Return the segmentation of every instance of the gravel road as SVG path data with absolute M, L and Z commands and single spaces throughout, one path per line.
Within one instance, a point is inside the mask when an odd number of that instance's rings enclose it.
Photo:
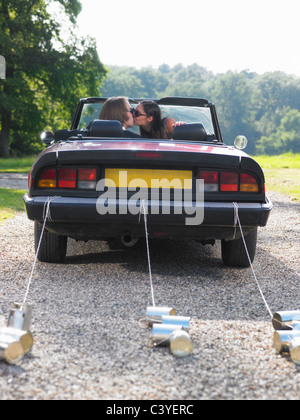
M 179 315 L 191 317 L 191 334 L 195 350 L 189 358 L 176 359 L 167 348 L 153 348 L 149 341 L 150 331 L 144 320 L 147 306 L 151 304 L 151 297 L 145 244 L 136 250 L 111 249 L 106 242 L 77 243 L 70 240 L 66 262 L 61 265 L 37 264 L 28 298 L 34 305 L 32 330 L 35 340 L 33 352 L 24 358 L 19 366 L 10 366 L 0 361 L 0 400 L 53 399 L 151 400 L 156 399 L 178 400 L 225 399 L 300 399 L 300 372 L 288 357 L 276 356 L 273 346 L 273 330 L 270 316 L 262 300 L 250 269 L 245 270 L 225 268 L 220 259 L 220 245 L 205 247 L 193 241 L 150 243 L 155 298 L 157 306 L 173 306 Z M 274 208 L 267 228 L 260 229 L 257 256 L 254 268 L 271 311 L 299 309 L 300 293 L 299 283 L 300 279 L 300 205 L 290 202 L 288 198 L 270 193 Z M 1 258 L 0 263 L 0 325 L 4 325 L 10 307 L 13 302 L 23 300 L 34 257 L 33 248 L 33 225 L 22 212 L 0 227 Z
M 0 173 L 0 188 L 17 189 L 23 190 L 27 190 L 28 186 L 28 174 L 24 173 Z

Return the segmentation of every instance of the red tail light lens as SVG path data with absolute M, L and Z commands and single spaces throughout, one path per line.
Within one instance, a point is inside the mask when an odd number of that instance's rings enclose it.
M 141 158 L 150 158 L 154 159 L 158 158 L 162 158 L 163 154 L 158 152 L 136 152 L 136 157 Z
M 237 192 L 238 190 L 239 177 L 238 173 L 232 172 L 222 172 L 221 175 L 221 181 L 220 190 L 223 192 L 228 191 L 233 192 Z
M 55 168 L 51 169 L 44 170 L 40 175 L 37 185 L 37 186 L 41 188 L 56 188 L 57 184 L 57 173 Z
M 241 174 L 240 183 L 240 191 L 243 192 L 259 192 L 259 189 L 258 184 L 254 176 L 253 176 L 249 174 L 243 173 Z
M 81 189 L 96 189 L 97 177 L 97 170 L 94 168 L 80 168 L 78 171 L 78 188 Z
M 74 188 L 83 189 L 96 189 L 97 179 L 97 168 L 59 168 L 58 171 L 55 167 L 50 169 L 47 169 L 41 172 L 38 178 L 37 183 L 37 187 L 42 188 L 57 188 L 76 189 Z M 32 180 L 28 182 L 32 182 Z
M 68 168 L 60 168 L 58 171 L 58 187 L 61 188 L 76 188 L 76 169 Z
M 80 168 L 79 170 L 79 174 L 78 179 L 81 181 L 96 181 L 96 169 L 86 168 Z
M 204 181 L 204 191 L 207 192 L 217 192 L 219 189 L 219 173 L 216 171 L 201 171 L 200 174 L 200 179 L 203 179 Z

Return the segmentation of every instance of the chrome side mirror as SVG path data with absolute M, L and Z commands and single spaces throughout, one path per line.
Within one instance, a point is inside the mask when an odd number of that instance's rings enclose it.
M 49 131 L 44 131 L 40 136 L 41 139 L 46 146 L 49 146 L 53 144 L 55 140 L 54 138 L 54 134 L 53 133 Z
M 242 150 L 246 148 L 248 143 L 248 141 L 246 137 L 242 135 L 240 135 L 236 137 L 234 141 L 234 144 L 237 149 Z

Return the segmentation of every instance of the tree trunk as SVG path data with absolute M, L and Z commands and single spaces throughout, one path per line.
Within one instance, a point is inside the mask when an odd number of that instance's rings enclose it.
M 1 123 L 2 128 L 0 132 L 0 157 L 9 157 L 9 137 L 10 127 L 11 117 L 11 113 L 6 111 L 3 111 L 2 116 L 2 125 Z

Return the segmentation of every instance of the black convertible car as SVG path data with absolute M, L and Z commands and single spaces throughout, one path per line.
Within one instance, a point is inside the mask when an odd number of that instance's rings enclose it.
M 156 100 L 164 116 L 171 116 L 177 121 L 183 121 L 187 124 L 175 127 L 172 140 L 138 138 L 135 134 L 124 137 L 124 131 L 120 122 L 98 120 L 105 98 L 80 99 L 70 130 L 64 130 L 54 135 L 49 132 L 44 133 L 44 141 L 48 147 L 38 157 L 29 174 L 29 191 L 24 197 L 28 219 L 35 221 L 35 244 L 36 250 L 40 239 L 47 204 L 49 211 L 38 255 L 39 260 L 45 262 L 62 262 L 66 257 L 68 237 L 83 241 L 119 239 L 123 246 L 133 246 L 140 238 L 145 237 L 144 212 L 147 216 L 149 238 L 174 239 L 189 238 L 205 244 L 214 244 L 217 239 L 222 241 L 222 261 L 229 266 L 248 267 L 250 264 L 237 222 L 237 208 L 251 261 L 255 258 L 258 226 L 266 226 L 272 206 L 265 193 L 265 179 L 261 166 L 240 149 L 224 144 L 214 104 L 199 98 L 164 98 Z M 142 101 L 131 99 L 131 106 L 135 107 Z

